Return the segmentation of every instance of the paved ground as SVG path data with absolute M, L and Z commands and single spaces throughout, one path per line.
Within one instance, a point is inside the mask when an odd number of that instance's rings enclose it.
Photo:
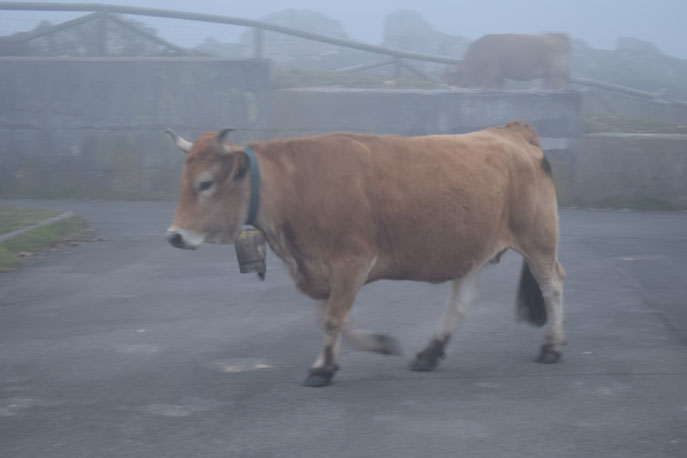
M 272 256 L 266 282 L 238 273 L 232 247 L 204 247 L 196 253 L 170 248 L 162 237 L 173 210 L 172 203 L 32 202 L 36 206 L 74 210 L 110 239 L 35 258 L 18 271 L 0 276 L 0 457 L 451 457 L 687 457 L 687 214 L 562 210 L 561 259 L 567 270 L 566 299 L 569 342 L 562 363 L 548 367 L 533 363 L 544 331 L 514 322 L 513 303 L 520 258 L 512 252 L 482 276 L 480 299 L 449 348 L 449 355 L 436 373 L 417 373 L 406 370 L 409 359 L 425 342 L 441 314 L 448 287 L 409 283 L 381 282 L 365 287 L 354 313 L 355 322 L 398 336 L 406 354 L 402 359 L 343 350 L 341 371 L 328 389 L 309 389 L 298 386 L 318 350 L 321 338 L 309 302 L 292 288 L 280 262 Z

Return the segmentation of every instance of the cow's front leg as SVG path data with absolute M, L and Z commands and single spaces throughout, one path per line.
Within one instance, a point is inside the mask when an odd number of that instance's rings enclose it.
M 366 280 L 369 271 L 369 267 L 362 268 L 348 264 L 332 270 L 330 295 L 325 304 L 324 309 L 323 326 L 325 334 L 324 342 L 321 350 L 302 385 L 310 387 L 319 387 L 328 385 L 339 367 L 337 362 L 340 345 L 341 335 L 357 293 Z
M 432 339 L 424 349 L 417 354 L 416 358 L 411 365 L 411 369 L 417 371 L 429 371 L 433 370 L 437 367 L 439 360 L 445 356 L 444 351 L 445 347 L 453 333 L 463 319 L 469 307 L 477 297 L 477 280 L 480 268 L 469 273 L 463 278 L 455 279 L 452 284 L 451 293 L 444 316 Z
M 325 337 L 323 346 L 315 362 L 309 371 L 308 375 L 302 384 L 303 386 L 312 387 L 319 387 L 328 385 L 339 367 L 337 362 L 340 345 L 340 336 L 343 325 L 335 324 L 335 320 L 329 320 L 325 325 Z

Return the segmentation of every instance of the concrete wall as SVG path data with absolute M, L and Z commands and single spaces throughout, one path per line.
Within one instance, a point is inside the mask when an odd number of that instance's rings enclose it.
M 194 136 L 205 130 L 231 126 L 240 130 L 238 136 L 252 136 L 261 129 L 261 111 L 269 84 L 269 64 L 265 61 L 236 61 L 201 59 L 119 59 L 113 58 L 93 59 L 63 58 L 55 59 L 1 58 L 0 66 L 0 195 L 74 197 L 145 198 L 170 197 L 175 194 L 183 156 L 162 132 L 168 126 L 183 135 Z
M 632 206 L 654 204 L 687 208 L 687 141 L 684 136 L 600 135 L 580 137 L 580 93 L 561 91 L 536 91 L 305 89 L 270 91 L 270 70 L 267 61 L 235 61 L 204 59 L 63 59 L 0 58 L 0 196 L 107 198 L 175 198 L 183 156 L 161 131 L 170 126 L 191 140 L 204 130 L 231 126 L 239 130 L 231 135 L 233 142 L 343 131 L 411 135 L 466 132 L 520 118 L 535 125 L 554 168 L 561 204 Z
M 547 141 L 564 148 L 579 132 L 580 96 L 573 92 L 513 92 L 323 89 L 270 90 L 270 71 L 268 62 L 252 60 L 233 61 L 198 58 L 129 59 L 125 58 L 0 58 L 0 182 L 0 195 L 100 198 L 171 198 L 175 196 L 182 156 L 162 132 L 168 126 L 191 140 L 204 130 L 235 127 L 230 139 L 238 143 L 247 140 L 294 136 L 344 130 L 362 132 L 411 135 L 466 132 L 518 118 L 533 122 Z
M 342 130 L 382 134 L 416 135 L 469 132 L 491 126 L 504 124 L 513 119 L 519 119 L 532 123 L 543 138 L 544 147 L 568 148 L 571 140 L 580 135 L 580 96 L 577 92 L 554 91 L 480 91 L 476 90 L 338 89 L 293 89 L 277 91 L 272 97 L 270 107 L 267 111 L 266 125 L 273 136 L 286 136 L 315 134 Z
M 571 151 L 546 151 L 552 165 L 560 204 L 565 205 L 659 209 L 687 209 L 687 135 L 655 134 L 588 134 L 575 142 Z
M 597 116 L 619 115 L 626 119 L 631 119 L 645 123 L 649 122 L 656 123 L 679 123 L 687 121 L 687 105 L 659 99 L 651 100 L 630 95 L 594 89 L 583 92 L 583 102 L 585 114 Z

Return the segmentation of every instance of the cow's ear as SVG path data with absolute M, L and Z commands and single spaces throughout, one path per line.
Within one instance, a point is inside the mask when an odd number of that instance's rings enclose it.
M 248 171 L 250 167 L 250 160 L 248 156 L 244 151 L 239 151 L 241 152 L 236 153 L 235 162 L 236 162 L 235 167 L 234 179 L 239 180 L 244 178 Z
M 227 152 L 218 156 L 221 165 L 216 180 L 220 182 L 239 181 L 246 175 L 249 169 L 249 159 L 245 152 L 241 151 L 236 152 Z

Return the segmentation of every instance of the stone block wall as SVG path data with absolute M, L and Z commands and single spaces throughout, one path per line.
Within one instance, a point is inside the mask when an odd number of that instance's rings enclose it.
M 106 58 L 98 59 L 60 58 L 1 58 L 0 66 L 0 195 L 48 197 L 117 198 L 166 198 L 175 195 L 182 156 L 162 131 L 169 126 L 184 136 L 194 137 L 204 130 L 231 126 L 238 129 L 237 138 L 253 136 L 261 130 L 264 102 L 269 86 L 269 62 L 259 60 L 232 61 L 200 58 Z

